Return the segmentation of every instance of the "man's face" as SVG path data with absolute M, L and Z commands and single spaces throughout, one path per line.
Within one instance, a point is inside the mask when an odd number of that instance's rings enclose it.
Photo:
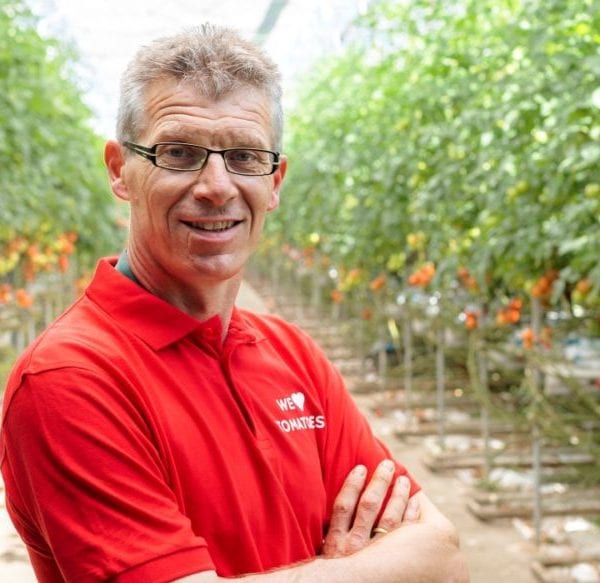
M 279 201 L 279 191 L 286 167 L 285 159 L 274 174 L 266 176 L 245 176 L 228 173 L 221 155 L 211 153 L 202 171 L 182 172 L 160 168 L 140 156 L 130 153 L 124 159 L 118 196 L 129 201 L 131 208 L 130 247 L 142 265 L 147 278 L 158 285 L 166 277 L 172 285 L 187 285 L 204 281 L 224 281 L 239 275 L 259 239 L 266 213 L 276 208 Z M 170 80 L 163 80 L 152 85 L 146 96 L 145 123 L 143 134 L 136 139 L 140 145 L 151 146 L 158 142 L 185 142 L 217 149 L 237 147 L 253 147 L 272 150 L 270 102 L 263 94 L 250 88 L 243 89 L 215 102 L 200 96 L 190 85 L 180 85 Z

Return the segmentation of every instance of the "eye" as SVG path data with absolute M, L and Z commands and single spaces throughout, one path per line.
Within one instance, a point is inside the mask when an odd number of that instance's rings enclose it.
M 161 167 L 178 170 L 193 170 L 201 167 L 206 157 L 206 150 L 198 146 L 182 143 L 164 143 L 157 145 L 156 157 L 157 163 Z
M 228 153 L 228 157 L 230 161 L 238 163 L 253 163 L 261 160 L 260 155 L 262 153 L 251 150 L 237 149 L 235 150 L 230 150 Z
M 194 146 L 183 144 L 166 144 L 161 146 L 159 154 L 164 157 L 168 157 L 174 159 L 185 159 L 194 158 L 198 156 L 198 149 Z

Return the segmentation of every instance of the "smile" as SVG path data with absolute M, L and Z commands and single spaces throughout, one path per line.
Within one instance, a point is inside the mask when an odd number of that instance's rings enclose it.
M 204 221 L 186 222 L 187 225 L 195 229 L 214 232 L 219 232 L 227 230 L 231 228 L 239 223 L 239 221 L 230 220 L 228 221 L 216 221 L 210 222 Z

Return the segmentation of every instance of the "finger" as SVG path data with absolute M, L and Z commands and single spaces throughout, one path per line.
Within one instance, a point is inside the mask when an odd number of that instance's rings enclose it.
M 410 482 L 406 476 L 399 476 L 395 481 L 390 497 L 378 523 L 377 526 L 388 531 L 395 529 L 403 522 L 403 519 L 406 515 L 409 504 Z
M 355 519 L 351 529 L 352 535 L 358 539 L 357 542 L 370 540 L 371 532 L 384 501 L 392 481 L 395 468 L 395 464 L 390 460 L 384 460 L 377 467 L 369 483 L 365 489 L 358 503 Z
M 403 518 L 403 522 L 417 522 L 420 518 L 420 511 L 421 511 L 419 502 L 416 496 L 414 496 L 409 499 Z
M 355 512 L 360 496 L 365 484 L 367 473 L 367 468 L 363 465 L 358 465 L 349 473 L 342 486 L 334 502 L 328 534 L 343 533 L 344 535 L 350 530 L 352 523 L 352 518 Z

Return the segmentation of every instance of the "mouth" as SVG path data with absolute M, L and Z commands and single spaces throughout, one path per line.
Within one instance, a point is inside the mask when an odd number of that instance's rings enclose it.
M 224 232 L 232 228 L 241 223 L 241 221 L 231 220 L 222 220 L 220 221 L 185 221 L 184 223 L 189 227 L 199 231 L 210 232 Z

